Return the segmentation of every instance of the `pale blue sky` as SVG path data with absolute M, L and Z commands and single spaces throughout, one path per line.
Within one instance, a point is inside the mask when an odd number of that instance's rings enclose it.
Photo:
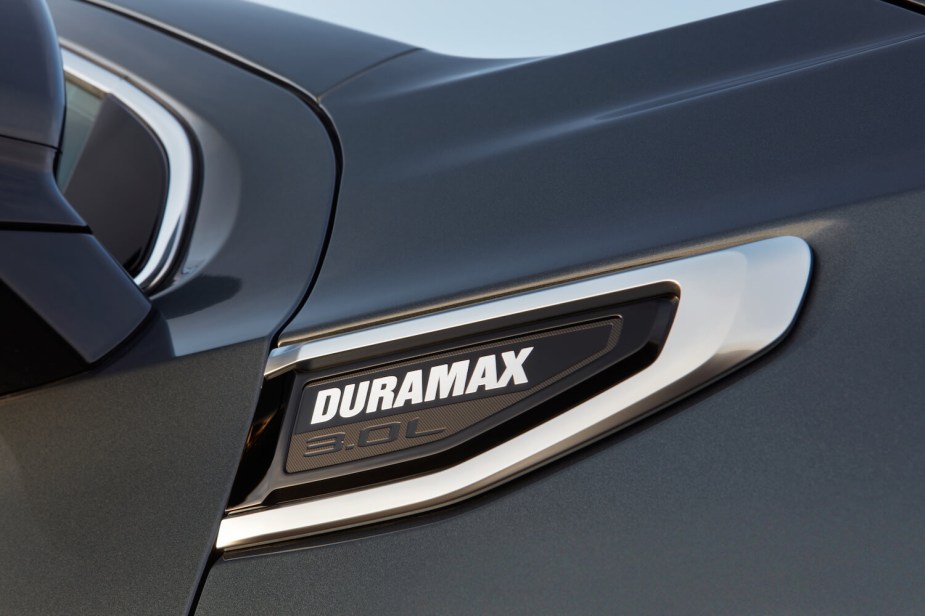
M 560 54 L 766 3 L 770 0 L 460 0 L 451 2 L 438 0 L 250 0 L 447 54 L 472 57 L 509 58 Z

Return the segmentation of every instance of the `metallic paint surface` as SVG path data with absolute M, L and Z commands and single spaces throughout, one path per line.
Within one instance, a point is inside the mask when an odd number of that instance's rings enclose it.
M 834 207 L 916 188 L 922 181 L 921 161 L 925 155 L 924 81 L 913 59 L 925 55 L 925 17 L 876 0 L 799 0 L 771 4 L 570 54 L 525 62 L 460 60 L 421 51 L 395 58 L 323 97 L 323 103 L 337 123 L 346 159 L 331 242 L 311 297 L 278 338 L 280 346 L 509 294 L 536 286 L 688 254 L 713 239 Z
M 471 500 L 421 515 L 221 557 L 211 568 L 196 616 L 251 614 L 269 610 L 278 615 L 432 614 L 530 616 L 539 614 L 663 616 L 668 613 L 737 616 L 744 614 L 917 614 L 925 612 L 925 516 L 925 447 L 925 379 L 925 328 L 920 317 L 925 287 L 920 233 L 925 219 L 925 190 L 838 207 L 738 235 L 715 237 L 713 246 L 747 242 L 757 234 L 804 236 L 813 249 L 812 284 L 794 328 L 772 351 L 697 393 L 594 444 Z

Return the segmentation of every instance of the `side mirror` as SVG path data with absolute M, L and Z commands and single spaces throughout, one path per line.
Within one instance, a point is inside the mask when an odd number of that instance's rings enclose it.
M 59 152 L 65 109 L 64 76 L 56 34 L 44 0 L 7 0 L 0 5 L 0 395 L 32 387 L 76 374 L 98 362 L 129 338 L 150 313 L 150 304 L 119 264 L 111 258 L 59 192 L 53 169 Z

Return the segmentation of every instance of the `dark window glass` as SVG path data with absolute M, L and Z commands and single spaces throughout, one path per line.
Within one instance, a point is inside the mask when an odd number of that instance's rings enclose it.
M 66 81 L 66 118 L 57 170 L 57 181 L 63 192 L 66 189 L 78 157 L 86 142 L 93 124 L 99 112 L 102 100 L 102 95 L 72 81 Z
M 70 80 L 67 84 L 67 107 L 62 145 L 57 168 L 57 179 L 64 196 L 103 245 L 130 274 L 137 274 L 146 262 L 158 228 L 166 198 L 168 178 L 168 162 L 160 142 L 148 126 L 116 97 L 99 93 Z

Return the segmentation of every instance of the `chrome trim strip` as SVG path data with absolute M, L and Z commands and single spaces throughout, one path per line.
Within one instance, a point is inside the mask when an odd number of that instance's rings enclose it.
M 168 162 L 168 186 L 166 200 L 160 226 L 156 234 L 150 256 L 139 273 L 133 278 L 140 288 L 146 291 L 161 282 L 176 259 L 181 239 L 186 225 L 193 182 L 193 152 L 185 130 L 178 120 L 157 101 L 122 77 L 113 73 L 66 49 L 61 49 L 64 68 L 67 75 L 96 89 L 116 97 L 142 119 L 158 137 L 164 149 Z
M 771 346 L 790 329 L 808 285 L 812 257 L 808 245 L 797 237 L 778 237 L 706 254 L 548 288 L 441 313 L 285 348 L 269 358 L 267 374 L 275 374 L 304 359 L 473 322 L 664 281 L 672 281 L 682 289 L 675 319 L 662 352 L 653 364 L 634 376 L 509 441 L 447 469 L 390 483 L 226 517 L 221 524 L 216 544 L 220 550 L 249 547 L 381 521 L 437 508 L 471 497 L 605 435 L 701 387 Z

